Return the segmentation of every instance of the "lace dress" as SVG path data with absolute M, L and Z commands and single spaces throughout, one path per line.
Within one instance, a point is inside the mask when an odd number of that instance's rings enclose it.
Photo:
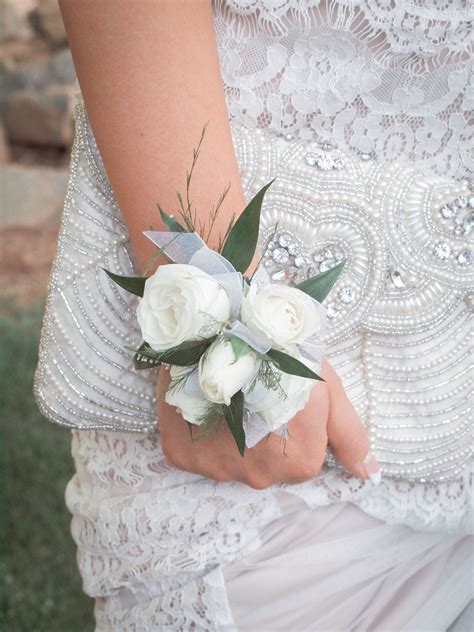
M 86 593 L 96 599 L 97 630 L 422 630 L 445 630 L 469 601 L 472 542 L 465 534 L 471 529 L 469 467 L 452 479 L 435 483 L 388 479 L 378 488 L 329 466 L 311 482 L 256 491 L 243 484 L 217 482 L 169 467 L 163 457 L 158 433 L 146 435 L 86 430 L 73 432 L 72 450 L 77 471 L 65 492 Z M 467 123 L 473 105 L 469 3 L 462 0 L 337 0 L 213 0 L 214 23 L 230 119 L 250 128 L 261 128 L 299 140 L 335 143 L 348 154 L 413 165 L 427 174 L 466 178 L 472 173 L 470 128 Z M 363 368 L 367 390 L 386 356 L 397 359 L 400 348 L 382 329 L 372 343 L 376 354 Z M 423 366 L 431 377 L 427 391 L 443 387 L 443 369 L 432 371 L 437 349 L 427 348 Z M 336 345 L 328 350 L 351 395 L 358 396 L 347 377 Z M 424 392 L 413 377 L 406 377 L 410 394 Z M 409 275 L 391 274 L 394 286 L 409 284 Z M 470 304 L 468 299 L 452 318 L 462 319 Z M 461 357 L 452 350 L 450 367 Z

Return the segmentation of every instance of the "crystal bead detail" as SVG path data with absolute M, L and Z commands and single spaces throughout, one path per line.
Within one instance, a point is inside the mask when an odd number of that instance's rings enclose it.
M 273 258 L 276 263 L 281 264 L 287 263 L 289 260 L 289 255 L 286 249 L 282 248 L 283 247 L 278 247 L 273 250 L 272 253 Z
M 439 242 L 434 246 L 433 253 L 434 257 L 440 260 L 447 260 L 451 255 L 451 248 L 448 243 L 443 242 Z
M 444 219 L 450 219 L 454 217 L 457 213 L 457 208 L 455 204 L 453 203 L 447 203 L 440 207 L 440 213 Z
M 460 266 L 465 267 L 467 267 L 471 265 L 473 260 L 472 251 L 468 249 L 466 249 L 462 251 L 457 255 L 457 262 Z
M 474 213 L 470 212 L 465 218 L 463 222 L 464 232 L 465 236 L 469 236 L 474 226 Z
M 319 270 L 321 273 L 333 268 L 336 264 L 336 262 L 332 259 L 327 259 L 320 263 Z
M 294 243 L 293 243 L 289 245 L 287 249 L 289 254 L 292 256 L 297 256 L 300 252 L 301 249 L 300 248 L 298 244 Z
M 311 166 L 316 166 L 320 171 L 342 170 L 344 167 L 345 163 L 342 157 L 329 155 L 329 153 L 321 154 L 309 153 L 304 156 L 305 163 Z
M 287 234 L 281 234 L 278 240 L 279 245 L 284 248 L 288 248 L 288 247 L 291 243 L 291 237 Z
M 326 258 L 325 254 L 323 250 L 316 250 L 315 252 L 314 250 L 313 257 L 314 261 L 318 263 L 322 262 Z
M 327 316 L 329 319 L 333 319 L 337 317 L 338 316 L 340 312 L 340 308 L 334 303 L 330 302 L 327 306 L 327 310 L 326 312 Z
M 308 264 L 308 263 L 305 257 L 300 255 L 295 257 L 294 263 L 297 268 L 301 268 Z
M 271 280 L 279 282 L 284 281 L 287 279 L 287 274 L 285 270 L 280 269 L 280 270 L 275 271 L 271 276 Z
M 400 272 L 400 271 L 391 269 L 390 274 L 390 278 L 392 282 L 393 285 L 398 289 L 403 289 L 407 286 L 406 285 Z
M 350 286 L 344 286 L 339 290 L 338 295 L 340 301 L 345 304 L 350 304 L 354 302 L 355 298 L 355 293 L 352 287 Z

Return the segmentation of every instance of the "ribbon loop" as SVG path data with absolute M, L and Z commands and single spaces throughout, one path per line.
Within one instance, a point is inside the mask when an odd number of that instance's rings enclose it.
M 241 322 L 236 320 L 229 326 L 224 329 L 223 333 L 224 337 L 229 338 L 234 336 L 242 340 L 258 353 L 263 354 L 267 353 L 270 350 L 271 346 L 268 341 L 256 335 L 245 325 Z

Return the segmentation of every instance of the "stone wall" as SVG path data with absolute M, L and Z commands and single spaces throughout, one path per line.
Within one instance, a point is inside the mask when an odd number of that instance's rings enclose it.
M 58 6 L 57 0 L 0 0 L 0 272 L 0 281 L 8 279 L 8 289 L 13 287 L 22 295 L 34 296 L 44 292 L 51 258 L 54 252 L 56 234 L 65 193 L 70 152 L 74 134 L 73 112 L 75 72 Z
M 40 160 L 59 158 L 69 150 L 73 139 L 73 115 L 75 73 L 62 22 L 56 0 L 0 0 L 0 115 L 3 129 L 2 136 L 4 140 L 3 155 L 20 155 L 22 146 L 36 151 Z

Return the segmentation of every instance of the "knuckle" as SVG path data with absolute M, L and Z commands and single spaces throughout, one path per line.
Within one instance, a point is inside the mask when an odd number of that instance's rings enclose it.
M 300 466 L 297 476 L 302 482 L 313 479 L 320 472 L 321 466 L 318 460 L 313 462 L 307 463 Z
M 219 470 L 211 477 L 215 480 L 219 482 L 227 482 L 232 480 L 232 477 L 227 473 L 220 470 Z
M 212 470 L 209 474 L 209 478 L 211 478 L 219 482 L 227 482 L 233 479 L 227 467 L 223 464 L 217 464 Z
M 244 482 L 252 488 L 256 490 L 263 490 L 269 487 L 272 483 L 269 477 L 259 474 L 252 474 L 247 476 Z

